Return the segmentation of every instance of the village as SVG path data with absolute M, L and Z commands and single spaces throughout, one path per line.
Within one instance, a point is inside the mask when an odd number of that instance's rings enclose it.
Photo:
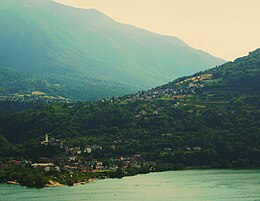
M 169 83 L 169 84 L 146 91 L 140 91 L 134 95 L 130 95 L 126 97 L 128 101 L 151 101 L 162 98 L 168 97 L 168 98 L 173 100 L 177 100 L 186 96 L 196 94 L 196 92 L 200 89 L 205 87 L 205 83 L 211 79 L 213 75 L 211 74 L 201 74 L 203 75 L 196 76 L 174 83 Z M 178 107 L 178 104 L 174 106 Z
M 61 141 L 57 139 L 53 138 L 50 139 L 47 133 L 44 140 L 40 142 L 41 146 L 46 146 L 46 148 L 53 146 L 55 146 L 64 151 L 64 155 L 63 153 L 62 156 L 48 157 L 40 157 L 37 161 L 29 160 L 20 160 L 12 158 L 8 160 L 7 164 L 14 165 L 23 165 L 30 166 L 41 171 L 48 172 L 59 172 L 63 171 L 73 174 L 73 172 L 81 172 L 85 173 L 94 172 L 111 171 L 115 171 L 119 168 L 130 168 L 128 167 L 140 168 L 143 166 L 148 166 L 152 168 L 156 166 L 156 162 L 149 162 L 144 160 L 140 154 L 136 154 L 132 156 L 125 157 L 121 156 L 116 158 L 111 158 L 108 160 L 99 160 L 92 157 L 91 155 L 93 152 L 102 150 L 102 146 L 94 145 L 88 145 L 83 149 L 80 147 L 68 147 Z M 5 165 L 0 163 L 1 166 Z
M 154 161 L 149 161 L 145 160 L 142 154 L 136 154 L 129 156 L 123 156 L 106 159 L 94 159 L 92 153 L 96 151 L 102 151 L 102 146 L 96 145 L 86 145 L 83 150 L 80 146 L 73 147 L 69 147 L 64 144 L 61 140 L 53 138 L 49 139 L 49 135 L 47 133 L 44 140 L 40 142 L 41 146 L 45 146 L 48 150 L 48 147 L 57 147 L 65 152 L 62 156 L 46 157 L 41 157 L 36 161 L 31 160 L 27 159 L 19 160 L 20 159 L 10 158 L 5 164 L 0 161 L 0 166 L 3 167 L 6 165 L 14 165 L 18 166 L 20 165 L 30 167 L 46 173 L 65 172 L 70 173 L 68 174 L 78 173 L 115 172 L 119 169 L 123 169 L 131 168 L 140 169 L 145 166 L 145 167 L 149 167 L 149 171 L 155 171 L 158 164 Z M 197 152 L 202 150 L 202 148 L 198 146 L 192 148 L 185 145 L 182 149 L 188 151 L 195 151 Z M 165 147 L 162 151 L 166 153 L 170 153 L 174 150 L 170 147 Z M 162 136 L 166 137 L 172 134 L 163 134 Z M 115 148 L 115 145 L 112 145 L 112 148 Z

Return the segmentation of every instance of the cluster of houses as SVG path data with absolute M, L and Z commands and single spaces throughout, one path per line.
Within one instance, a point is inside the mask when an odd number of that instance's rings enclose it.
M 39 161 L 16 160 L 12 159 L 7 163 L 14 165 L 26 165 L 45 172 L 55 172 L 66 171 L 70 173 L 77 172 L 86 172 L 107 171 L 111 171 L 116 170 L 120 167 L 121 168 L 125 168 L 129 167 L 140 168 L 145 165 L 151 167 L 152 169 L 156 167 L 156 163 L 152 161 L 146 161 L 141 154 L 136 154 L 129 156 L 124 156 L 112 158 L 109 158 L 104 161 L 100 159 L 95 159 L 91 153 L 103 150 L 102 146 L 96 145 L 87 145 L 83 148 L 78 146 L 74 147 L 69 147 L 59 140 L 54 138 L 49 138 L 49 134 L 46 134 L 44 139 L 45 140 L 41 141 L 42 146 L 56 146 L 63 150 L 63 154 L 58 156 L 52 157 L 42 157 L 37 160 Z M 182 150 L 191 151 L 200 151 L 203 149 L 199 146 L 193 147 L 184 146 Z M 160 151 L 167 152 L 173 152 L 172 147 L 165 147 Z M 114 150 L 117 144 L 121 144 L 124 142 L 122 140 L 118 140 L 113 142 Z M 162 134 L 167 137 L 172 134 Z
M 103 149 L 102 146 L 96 145 L 86 145 L 84 149 L 81 149 L 81 147 L 72 147 L 68 148 L 70 147 L 65 147 L 65 153 L 68 154 L 73 155 L 71 156 L 81 155 L 83 153 L 91 154 L 93 152 L 91 151 L 101 150 Z
M 69 147 L 64 145 L 64 143 L 57 139 L 53 138 L 48 139 L 50 135 L 46 134 L 44 140 L 40 143 L 45 146 L 58 146 L 59 148 L 64 150 L 64 154 L 62 157 L 46 158 L 40 158 L 38 162 L 34 163 L 30 162 L 31 166 L 38 169 L 42 170 L 46 172 L 53 171 L 58 171 L 65 170 L 71 173 L 74 171 L 83 172 L 90 172 L 110 170 L 114 170 L 118 169 L 119 163 L 123 168 L 130 167 L 141 167 L 141 165 L 153 163 L 149 162 L 143 160 L 140 154 L 136 154 L 132 156 L 125 157 L 111 158 L 109 159 L 109 163 L 101 161 L 92 157 L 85 157 L 96 151 L 101 151 L 104 147 L 97 145 L 87 145 L 83 148 L 78 146 L 74 147 Z M 114 146 L 113 144 L 111 149 L 116 148 L 116 144 L 123 142 L 119 140 L 114 142 Z
M 30 165 L 34 168 L 36 168 L 42 170 L 46 172 L 51 172 L 49 171 L 55 172 L 53 171 L 57 172 L 55 171 L 59 172 L 60 171 L 60 167 L 56 165 L 55 165 L 52 163 L 33 163 Z
M 163 85 L 165 86 L 158 87 L 154 89 L 146 91 L 140 91 L 134 95 L 126 97 L 128 101 L 141 101 L 145 100 L 147 101 L 151 101 L 158 98 L 167 97 L 173 99 L 177 99 L 181 98 L 186 95 L 190 95 L 195 94 L 198 89 L 205 87 L 205 83 L 212 78 L 212 74 L 203 74 L 201 75 L 192 77 L 173 84 Z
M 62 157 L 48 158 L 40 158 L 39 163 L 31 163 L 32 167 L 42 170 L 46 172 L 53 171 L 58 171 L 65 170 L 71 173 L 75 171 L 80 172 L 93 172 L 98 171 L 117 170 L 119 167 L 124 168 L 130 167 L 141 168 L 144 164 L 152 168 L 156 168 L 156 163 L 151 161 L 147 161 L 143 158 L 141 154 L 135 154 L 131 156 L 123 156 L 115 158 L 110 158 L 105 161 L 99 160 L 92 157 L 84 157 L 89 154 L 95 151 L 99 150 L 100 151 L 103 149 L 102 146 L 96 145 L 86 145 L 83 149 L 79 146 L 73 147 L 67 147 L 62 144 L 59 140 L 52 138 L 49 140 L 48 134 L 45 135 L 45 140 L 40 143 L 44 145 L 58 146 L 63 147 L 64 151 L 64 155 Z M 181 148 L 182 150 L 191 151 L 200 151 L 203 149 L 198 146 L 192 147 L 186 146 Z M 165 147 L 160 151 L 167 152 L 172 152 L 174 151 L 172 147 Z M 116 144 L 124 142 L 121 140 L 116 140 L 112 146 L 115 150 Z M 163 134 L 163 136 L 168 136 L 172 134 Z
M 153 168 L 155 168 L 156 164 L 155 162 L 151 162 L 143 160 L 142 156 L 139 154 L 134 154 L 136 155 L 125 157 L 111 158 L 109 163 L 97 160 L 98 159 L 85 160 L 82 158 L 78 158 L 73 162 L 69 157 L 61 158 L 56 157 L 54 158 L 40 158 L 39 161 L 41 162 L 36 162 L 21 160 L 11 160 L 6 164 L 0 164 L 0 166 L 9 164 L 16 165 L 26 165 L 39 170 L 46 172 L 55 172 L 66 171 L 71 174 L 74 172 L 86 172 L 109 171 L 114 171 L 119 168 L 126 168 L 131 167 L 140 168 L 144 165 L 148 165 Z
M 131 156 L 127 156 L 123 157 L 123 156 L 115 158 L 111 158 L 108 160 L 109 162 L 96 159 L 93 158 L 87 159 L 81 156 L 81 153 L 79 147 L 69 148 L 69 152 L 67 156 L 57 157 L 50 158 L 42 157 L 36 162 L 29 161 L 25 160 L 15 160 L 13 159 L 9 160 L 7 164 L 20 165 L 28 165 L 36 169 L 46 172 L 55 172 L 66 171 L 71 174 L 74 172 L 84 172 L 115 171 L 119 168 L 127 168 L 129 167 L 140 168 L 143 166 L 149 166 L 152 170 L 156 168 L 156 162 L 152 161 L 147 161 L 143 158 L 141 154 L 135 154 Z M 197 151 L 197 152 L 202 150 L 202 148 L 198 146 L 193 147 L 185 146 L 182 150 L 191 151 Z M 171 152 L 174 150 L 170 147 L 166 147 L 162 151 L 167 152 Z M 0 167 L 6 164 L 1 164 L 0 162 Z M 83 151 L 85 152 L 88 147 Z M 96 146 L 100 148 L 102 147 Z

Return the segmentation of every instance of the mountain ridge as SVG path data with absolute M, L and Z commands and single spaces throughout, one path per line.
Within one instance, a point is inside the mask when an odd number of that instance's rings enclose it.
M 61 91 L 57 91 L 55 95 L 59 95 L 77 99 L 95 99 L 132 92 L 139 89 L 146 89 L 159 84 L 163 83 L 181 75 L 194 73 L 199 69 L 204 69 L 225 62 L 204 52 L 191 48 L 181 40 L 174 37 L 164 36 L 131 26 L 117 22 L 96 10 L 90 9 L 80 9 L 67 6 L 47 0 L 43 2 L 39 1 L 44 5 L 40 6 L 34 0 L 16 1 L 14 0 L 10 1 L 4 0 L 5 4 L 0 4 L 1 13 L 0 28 L 5 31 L 0 33 L 0 66 L 14 68 L 35 74 L 45 74 L 47 78 L 49 73 L 52 77 L 56 77 L 57 84 L 63 84 L 63 90 L 69 91 L 66 94 Z M 79 80 L 77 85 L 81 87 L 80 96 L 71 95 L 75 84 L 67 77 L 74 77 Z M 124 87 L 117 94 L 116 89 L 120 85 Z M 101 88 L 108 91 L 108 95 L 102 92 Z M 91 92 L 94 87 L 96 91 L 96 95 Z M 26 92 L 17 90 L 17 93 L 26 93 Z M 25 2 L 32 7 L 24 6 Z M 14 6 L 7 6 L 12 2 Z M 91 81 L 92 85 L 88 85 Z

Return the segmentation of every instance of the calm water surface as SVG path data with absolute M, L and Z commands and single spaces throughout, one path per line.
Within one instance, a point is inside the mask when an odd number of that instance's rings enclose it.
M 99 180 L 86 185 L 70 187 L 55 187 L 40 189 L 32 189 L 15 185 L 0 185 L 0 201 L 28 200 L 47 201 L 75 201 L 79 200 L 90 201 L 214 201 L 260 201 L 260 170 L 189 170 L 187 171 L 176 171 L 134 176 L 121 179 L 113 179 Z

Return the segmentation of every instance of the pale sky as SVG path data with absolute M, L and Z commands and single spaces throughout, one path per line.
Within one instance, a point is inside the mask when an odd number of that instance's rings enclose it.
M 233 60 L 238 57 L 247 55 L 247 53 L 260 47 L 260 0 L 55 0 L 58 2 L 76 7 L 87 8 L 94 8 L 120 22 L 133 25 L 154 32 L 165 35 L 170 35 L 175 36 L 183 40 L 191 46 L 227 60 Z

